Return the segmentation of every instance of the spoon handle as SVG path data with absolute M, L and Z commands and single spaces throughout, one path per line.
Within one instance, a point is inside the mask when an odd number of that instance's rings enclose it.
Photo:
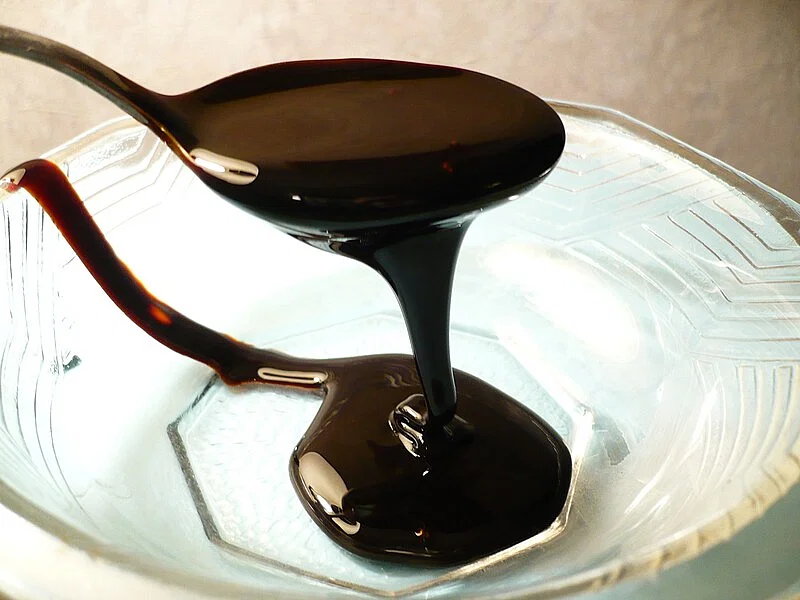
M 171 112 L 167 105 L 167 97 L 148 90 L 95 59 L 75 49 L 45 37 L 39 36 L 22 30 L 0 25 L 0 53 L 10 54 L 49 67 L 70 77 L 105 97 L 138 121 L 156 131 L 162 138 L 171 137 L 165 129 L 164 124 L 170 117 Z
M 319 387 L 328 377 L 325 369 L 314 370 L 315 361 L 303 360 L 302 364 L 288 355 L 254 347 L 212 330 L 195 322 L 152 295 L 118 257 L 65 175 L 55 164 L 43 159 L 35 159 L 18 165 L 0 179 L 0 191 L 13 192 L 22 187 L 37 200 L 48 214 L 94 278 L 113 302 L 137 325 L 157 341 L 183 355 L 207 364 L 228 384 L 255 382 L 291 385 L 306 387 Z

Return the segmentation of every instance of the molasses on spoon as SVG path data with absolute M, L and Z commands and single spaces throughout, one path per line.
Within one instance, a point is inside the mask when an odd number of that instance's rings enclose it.
M 0 27 L 0 49 L 51 65 L 100 91 L 154 130 L 205 183 L 226 199 L 311 245 L 358 259 L 381 273 L 397 293 L 411 339 L 414 357 L 392 355 L 313 361 L 253 348 L 197 324 L 149 294 L 114 254 L 67 180 L 55 166 L 42 160 L 25 162 L 7 174 L 8 187 L 25 187 L 44 207 L 105 291 L 138 325 L 162 343 L 211 366 L 229 383 L 257 382 L 323 388 L 323 404 L 289 463 L 292 480 L 309 513 L 330 537 L 348 549 L 369 557 L 437 564 L 461 562 L 508 547 L 546 529 L 562 510 L 570 486 L 571 460 L 566 446 L 548 424 L 501 392 L 472 376 L 451 369 L 448 337 L 450 292 L 458 250 L 468 226 L 478 213 L 536 185 L 553 167 L 564 146 L 564 129 L 555 111 L 534 95 L 492 77 L 454 68 L 380 60 L 310 61 L 272 65 L 240 73 L 180 96 L 165 96 L 148 91 L 76 51 L 23 32 Z M 267 257 L 240 257 L 258 267 Z

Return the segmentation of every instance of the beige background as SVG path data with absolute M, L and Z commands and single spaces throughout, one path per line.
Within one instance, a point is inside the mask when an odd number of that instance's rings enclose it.
M 316 57 L 365 56 L 401 58 L 465 66 L 505 78 L 546 97 L 600 104 L 622 110 L 718 157 L 798 200 L 800 193 L 800 0 L 676 0 L 672 1 L 600 0 L 173 0 L 0 0 L 0 21 L 50 36 L 83 50 L 146 85 L 164 92 L 180 92 L 242 68 L 281 60 Z M 42 152 L 93 125 L 122 113 L 66 78 L 12 58 L 0 57 L 0 165 L 5 168 Z
M 216 0 L 0 0 L 0 22 L 35 31 L 75 46 L 159 91 L 178 92 L 248 66 L 295 58 L 361 56 L 405 58 L 466 66 L 506 78 L 545 96 L 612 106 L 654 125 L 722 159 L 800 201 L 800 0 Z M 626 598 L 666 598 L 683 585 L 683 597 L 718 599 L 724 583 L 727 599 L 770 598 L 794 578 L 800 487 L 795 490 L 752 527 L 708 553 L 705 559 L 676 567 L 657 579 L 623 585 Z M 39 153 L 120 112 L 66 78 L 16 59 L 0 58 L 0 170 Z M 750 553 L 767 545 L 768 553 Z M 616 587 L 607 596 L 622 592 Z

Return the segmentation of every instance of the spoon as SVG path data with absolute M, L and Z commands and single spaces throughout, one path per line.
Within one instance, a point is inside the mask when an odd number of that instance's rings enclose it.
M 534 186 L 552 170 L 563 149 L 566 135 L 559 117 L 546 102 L 519 87 L 489 76 L 457 68 L 395 61 L 358 59 L 305 61 L 270 65 L 240 72 L 190 92 L 169 96 L 150 91 L 85 54 L 47 38 L 0 25 L 0 50 L 57 69 L 106 97 L 156 133 L 202 181 L 226 199 L 311 245 L 358 259 L 380 272 L 394 288 L 404 313 L 432 420 L 446 422 L 455 412 L 455 390 L 451 374 L 448 341 L 450 291 L 458 245 L 474 215 Z M 430 233 L 441 229 L 461 229 L 453 235 Z M 433 269 L 429 261 L 436 256 L 442 265 Z M 413 237 L 426 243 L 401 243 Z
M 327 242 L 406 221 L 431 224 L 488 207 L 534 185 L 553 168 L 564 146 L 564 129 L 558 116 L 543 100 L 511 84 L 489 76 L 456 68 L 394 61 L 358 59 L 305 61 L 275 64 L 244 71 L 181 95 L 165 95 L 146 89 L 89 56 L 53 40 L 0 25 L 0 50 L 60 71 L 101 94 L 153 131 L 208 185 L 226 199 L 271 221 L 284 230 Z
M 316 388 L 323 394 L 323 405 L 291 457 L 291 480 L 307 511 L 329 536 L 344 547 L 367 557 L 438 564 L 461 562 L 511 546 L 546 529 L 561 513 L 571 484 L 570 451 L 552 428 L 505 394 L 474 377 L 451 368 L 448 337 L 450 293 L 459 246 L 468 226 L 477 214 L 535 186 L 552 170 L 565 145 L 564 127 L 555 111 L 533 94 L 495 78 L 462 69 L 394 61 L 353 59 L 275 64 L 235 74 L 188 93 L 168 97 L 146 89 L 78 51 L 41 37 L 0 25 L 0 50 L 52 67 L 99 92 L 155 132 L 200 179 L 222 197 L 311 245 L 360 260 L 379 272 L 394 287 L 409 330 L 414 356 L 385 355 L 323 361 L 305 360 L 249 346 L 196 323 L 150 294 L 116 255 L 62 171 L 46 160 L 27 161 L 7 172 L 0 183 L 8 192 L 24 187 L 45 209 L 102 288 L 127 316 L 159 342 L 212 367 L 227 384 L 258 382 Z

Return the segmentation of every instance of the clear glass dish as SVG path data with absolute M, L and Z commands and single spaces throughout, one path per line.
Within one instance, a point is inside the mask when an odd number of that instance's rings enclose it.
M 304 512 L 288 482 L 288 457 L 319 405 L 316 396 L 265 387 L 227 389 L 204 367 L 164 349 L 129 322 L 104 295 L 34 201 L 23 194 L 0 192 L 0 530 L 0 581 L 32 595 L 53 588 L 67 597 L 84 597 L 88 580 L 93 591 L 123 589 L 150 597 L 246 596 L 551 597 L 601 588 L 693 558 L 758 517 L 800 479 L 800 215 L 792 201 L 705 155 L 616 112 L 555 102 L 568 130 L 567 150 L 552 176 L 535 191 L 480 217 L 467 234 L 455 278 L 451 333 L 455 366 L 484 378 L 541 414 L 563 435 L 576 460 L 572 494 L 565 512 L 545 535 L 474 563 L 447 569 L 421 569 L 376 563 L 351 556 L 328 540 Z M 49 158 L 62 166 L 118 253 L 154 294 L 197 321 L 252 343 L 314 358 L 410 351 L 399 310 L 388 286 L 365 266 L 311 249 L 227 204 L 204 187 L 147 131 L 127 117 L 104 125 L 55 150 Z M 12 561 L 15 547 L 37 547 L 49 574 Z

